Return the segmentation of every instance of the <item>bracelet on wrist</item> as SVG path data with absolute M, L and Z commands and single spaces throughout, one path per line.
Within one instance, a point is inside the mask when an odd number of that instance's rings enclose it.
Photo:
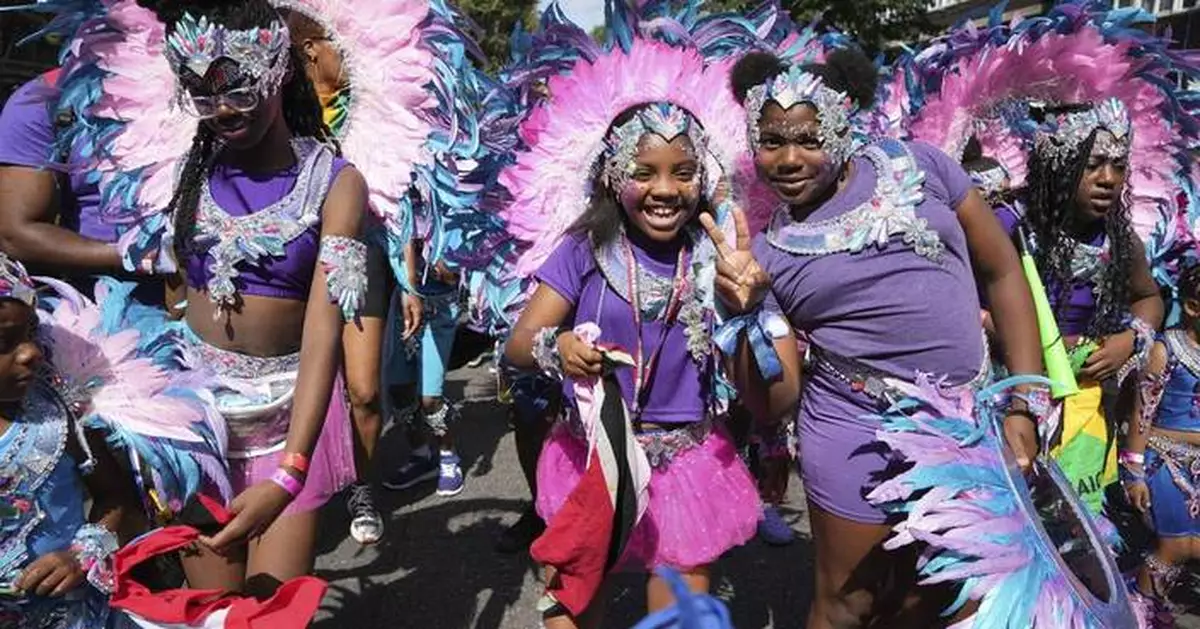
M 532 353 L 535 362 L 540 370 L 547 375 L 560 380 L 563 378 L 562 360 L 558 347 L 558 338 L 566 331 L 557 327 L 544 327 L 534 334 Z
M 301 476 L 306 476 L 308 472 L 310 464 L 310 458 L 300 453 L 293 453 L 289 452 L 284 455 L 282 460 L 280 466 L 285 468 L 289 468 Z
M 304 487 L 304 483 L 302 481 L 291 474 L 285 469 L 280 467 L 270 476 L 270 481 L 280 487 L 289 494 L 290 497 L 294 499 L 300 494 Z
M 1008 414 L 1023 414 L 1029 417 L 1035 424 L 1040 426 L 1050 417 L 1053 403 L 1050 386 L 1041 384 L 1032 384 L 1021 390 L 1014 391 L 1011 395 L 1008 410 Z
M 1118 461 L 1123 465 L 1131 465 L 1144 466 L 1145 460 L 1144 452 L 1138 452 L 1123 450 L 1118 453 Z
M 75 556 L 81 569 L 87 576 L 87 580 L 93 587 L 107 594 L 113 592 L 115 581 L 111 558 L 119 548 L 119 543 L 115 534 L 103 526 L 96 524 L 88 524 L 81 527 L 74 535 L 70 550 Z

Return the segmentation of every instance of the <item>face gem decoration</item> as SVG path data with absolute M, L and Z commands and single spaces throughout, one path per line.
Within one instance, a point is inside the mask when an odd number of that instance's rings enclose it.
M 785 111 L 798 104 L 808 104 L 816 109 L 819 122 L 819 137 L 825 151 L 829 153 L 835 164 L 844 163 L 853 151 L 855 143 L 850 120 L 856 109 L 848 95 L 825 86 L 821 78 L 793 65 L 787 72 L 779 74 L 767 83 L 756 86 L 749 91 L 745 102 L 748 137 L 753 150 L 758 150 L 760 137 L 759 122 L 764 107 L 771 102 L 776 103 Z

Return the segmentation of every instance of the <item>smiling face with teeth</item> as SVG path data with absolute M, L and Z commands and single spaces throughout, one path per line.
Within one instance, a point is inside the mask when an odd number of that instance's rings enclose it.
M 675 239 L 687 223 L 696 217 L 701 195 L 701 167 L 691 140 L 685 135 L 680 135 L 669 141 L 654 133 L 647 133 L 640 139 L 632 173 L 618 195 L 629 225 L 648 238 L 658 242 L 669 242 Z

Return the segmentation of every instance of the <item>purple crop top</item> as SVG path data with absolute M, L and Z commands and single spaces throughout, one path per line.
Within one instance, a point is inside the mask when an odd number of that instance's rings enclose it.
M 183 262 L 188 285 L 194 289 L 207 291 L 214 300 L 234 293 L 303 301 L 307 299 L 318 257 L 322 208 L 327 192 L 339 173 L 349 164 L 325 146 L 309 139 L 294 140 L 297 157 L 296 165 L 272 174 L 250 173 L 238 168 L 221 164 L 215 165 L 199 202 L 194 250 Z

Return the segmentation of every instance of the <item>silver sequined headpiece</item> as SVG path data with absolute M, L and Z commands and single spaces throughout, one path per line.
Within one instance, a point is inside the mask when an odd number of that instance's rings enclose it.
M 706 153 L 706 137 L 701 126 L 694 116 L 682 108 L 670 103 L 661 102 L 645 105 L 629 120 L 609 132 L 604 141 L 605 151 L 603 178 L 607 186 L 614 191 L 622 190 L 636 169 L 636 158 L 641 140 L 646 134 L 654 134 L 669 142 L 681 136 L 689 137 L 692 145 L 691 150 L 694 158 Z M 699 182 L 704 183 L 704 160 L 700 160 Z
M 1092 153 L 1111 159 L 1121 159 L 1128 156 L 1132 139 L 1130 115 L 1123 103 L 1113 97 L 1084 111 L 1059 114 L 1045 121 L 1036 136 L 1036 149 L 1047 156 L 1052 163 L 1060 165 L 1071 159 L 1078 151 L 1080 146 L 1099 129 L 1109 132 L 1097 137 Z
M 988 201 L 995 204 L 1010 192 L 1008 185 L 1011 176 L 1004 166 L 997 165 L 992 167 L 980 170 L 972 170 L 969 174 L 974 184 Z
M 826 86 L 821 78 L 794 65 L 786 72 L 778 75 L 768 82 L 750 89 L 745 102 L 749 142 L 753 150 L 758 150 L 760 138 L 759 125 L 763 108 L 770 102 L 776 103 L 785 111 L 798 104 L 807 104 L 816 108 L 819 125 L 819 137 L 825 151 L 829 153 L 836 163 L 842 163 L 848 159 L 854 148 L 855 141 L 850 118 L 857 109 L 848 95 Z
M 279 88 L 288 69 L 290 38 L 286 27 L 281 21 L 273 21 L 269 27 L 244 30 L 230 29 L 210 21 L 206 15 L 198 18 L 186 12 L 175 26 L 175 30 L 166 40 L 165 55 L 177 76 L 186 68 L 199 77 L 204 77 L 218 59 L 225 58 L 235 62 L 241 71 L 256 82 L 263 97 L 271 96 Z
M 0 252 L 0 298 L 14 299 L 22 302 L 32 307 L 36 307 L 37 299 L 37 292 L 29 275 L 21 264 Z

